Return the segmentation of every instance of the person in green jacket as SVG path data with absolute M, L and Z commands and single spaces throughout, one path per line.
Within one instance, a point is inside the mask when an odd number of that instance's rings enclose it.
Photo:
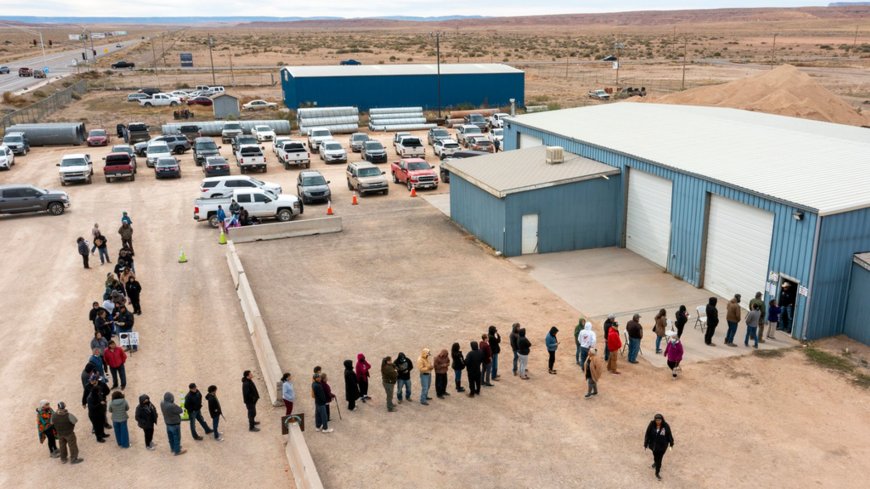
M 113 427 L 117 444 L 123 448 L 130 448 L 129 435 L 127 425 L 129 406 L 122 391 L 115 391 L 112 395 L 112 399 L 109 404 L 108 409 L 111 414 Z
M 576 349 L 575 358 L 576 364 L 582 367 L 581 358 L 581 347 L 579 337 L 580 333 L 584 330 L 586 322 L 585 318 L 581 317 L 575 327 L 573 336 L 574 338 Z

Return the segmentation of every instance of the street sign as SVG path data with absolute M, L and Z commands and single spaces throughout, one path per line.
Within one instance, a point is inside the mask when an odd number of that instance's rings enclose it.
M 193 67 L 193 57 L 192 53 L 188 52 L 184 52 L 179 54 L 181 67 Z

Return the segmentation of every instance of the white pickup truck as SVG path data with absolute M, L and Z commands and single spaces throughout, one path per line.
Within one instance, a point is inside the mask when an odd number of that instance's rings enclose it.
M 265 155 L 264 155 L 260 146 L 252 145 L 241 145 L 235 153 L 235 156 L 240 170 L 244 175 L 247 171 L 256 170 L 264 172 L 267 171 Z
M 316 127 L 308 129 L 308 144 L 309 148 L 313 151 L 318 151 L 320 145 L 323 141 L 332 140 L 333 138 L 331 132 L 328 128 L 322 127 Z
M 140 106 L 148 107 L 157 106 L 171 106 L 173 107 L 179 105 L 181 102 L 180 98 L 164 93 L 158 93 L 153 95 L 149 98 L 141 99 L 139 101 Z
M 298 141 L 284 141 L 281 145 L 277 147 L 277 156 L 280 162 L 284 165 L 285 169 L 290 169 L 291 166 L 301 166 L 307 169 L 310 167 L 310 156 L 303 143 Z
M 233 199 L 248 212 L 250 217 L 261 219 L 276 219 L 282 222 L 287 222 L 302 214 L 304 210 L 303 205 L 299 198 L 293 195 L 285 194 L 277 196 L 261 189 L 236 189 L 233 194 Z M 217 217 L 218 205 L 222 206 L 228 218 L 230 217 L 229 207 L 231 203 L 231 198 L 213 198 L 209 199 L 197 199 L 194 203 L 194 221 L 208 221 L 212 227 L 219 227 L 219 222 Z
M 72 182 L 84 182 L 88 184 L 92 183 L 93 171 L 93 165 L 89 154 L 68 154 L 63 156 L 60 163 L 58 163 L 60 180 L 62 185 L 66 185 Z
M 414 157 L 425 158 L 425 147 L 419 137 L 407 135 L 397 139 L 394 141 L 394 145 L 397 155 L 403 158 L 410 158 Z

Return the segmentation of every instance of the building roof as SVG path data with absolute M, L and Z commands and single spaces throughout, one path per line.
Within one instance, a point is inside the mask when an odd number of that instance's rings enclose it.
M 474 184 L 485 191 L 499 198 L 503 198 L 510 194 L 582 181 L 609 175 L 620 174 L 620 169 L 566 152 L 562 164 L 546 164 L 546 147 L 539 146 L 518 150 L 446 161 L 441 164 L 449 171 Z
M 226 93 L 222 93 L 212 97 L 213 101 L 218 99 L 227 97 L 238 101 L 238 97 Z
M 512 119 L 514 123 L 602 147 L 665 167 L 794 205 L 824 215 L 834 214 L 870 207 L 870 129 L 735 109 L 623 102 L 524 115 Z
M 416 75 L 435 75 L 439 72 L 436 64 L 399 64 L 385 65 L 334 65 L 312 66 L 286 66 L 281 69 L 286 70 L 293 78 L 320 77 L 365 76 L 393 76 Z M 440 68 L 441 75 L 524 73 L 520 70 L 503 64 L 492 63 L 476 64 L 449 64 L 441 63 Z

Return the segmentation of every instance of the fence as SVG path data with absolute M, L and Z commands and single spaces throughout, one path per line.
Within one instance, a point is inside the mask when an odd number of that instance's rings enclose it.
M 214 81 L 211 72 L 201 71 L 164 71 L 138 70 L 130 72 L 116 72 L 111 76 L 103 77 L 90 83 L 91 89 L 97 89 L 127 91 L 133 92 L 142 87 L 157 87 L 165 91 L 171 91 L 177 89 L 192 88 L 198 85 L 219 85 L 227 87 L 269 87 L 278 86 L 278 79 L 277 69 L 269 72 L 254 73 L 247 71 L 230 72 L 216 70 Z
M 25 108 L 10 113 L 0 118 L 0 128 L 4 129 L 14 124 L 35 123 L 42 122 L 46 116 L 64 107 L 71 102 L 74 98 L 78 97 L 87 92 L 88 88 L 87 81 L 81 80 L 62 90 L 58 91 L 39 101 Z

